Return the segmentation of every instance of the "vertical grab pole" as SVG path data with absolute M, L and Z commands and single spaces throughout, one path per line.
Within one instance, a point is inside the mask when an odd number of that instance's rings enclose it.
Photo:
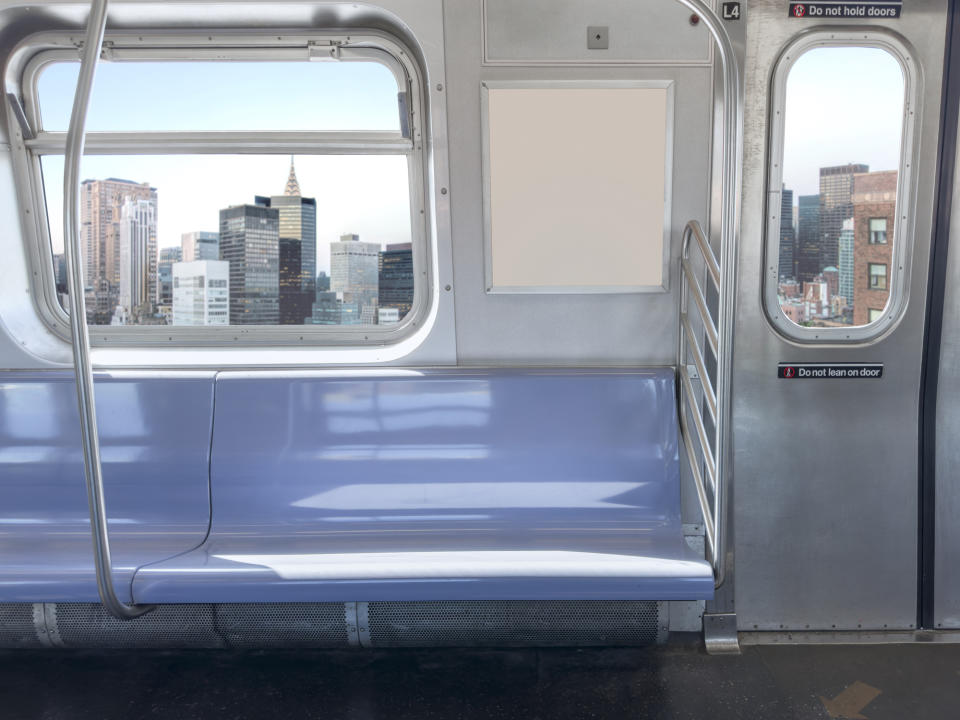
M 101 51 L 106 21 L 107 0 L 93 0 L 89 17 L 80 70 L 66 142 L 64 177 L 64 239 L 70 309 L 71 338 L 83 447 L 84 463 L 98 590 L 103 606 L 112 615 L 120 619 L 131 619 L 151 610 L 152 606 L 129 605 L 119 599 L 113 586 L 111 557 L 94 398 L 94 386 L 90 356 L 84 292 L 84 281 L 79 244 L 79 167 L 84 148 L 86 115 L 96 66 Z

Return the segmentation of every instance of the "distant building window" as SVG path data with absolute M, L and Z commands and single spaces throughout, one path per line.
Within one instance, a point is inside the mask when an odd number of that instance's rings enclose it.
M 887 218 L 869 218 L 869 243 L 873 245 L 887 243 Z
M 872 290 L 883 290 L 887 289 L 887 265 L 882 264 L 868 263 L 868 287 Z
M 879 310 L 874 308 L 869 308 L 869 321 L 874 322 L 880 319 L 883 314 L 883 310 Z

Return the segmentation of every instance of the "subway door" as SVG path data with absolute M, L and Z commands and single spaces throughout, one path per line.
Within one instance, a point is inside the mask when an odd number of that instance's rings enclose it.
M 752 2 L 746 15 L 745 148 L 734 385 L 734 442 L 735 601 L 740 631 L 912 629 L 918 619 L 918 426 L 929 254 L 935 199 L 941 87 L 947 8 L 946 0 L 916 0 L 894 7 L 899 17 L 850 20 L 821 16 L 810 6 L 797 18 L 784 2 Z

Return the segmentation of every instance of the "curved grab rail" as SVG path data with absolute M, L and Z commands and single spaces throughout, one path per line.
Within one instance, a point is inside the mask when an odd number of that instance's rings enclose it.
M 703 455 L 712 454 L 715 486 L 710 500 L 702 492 L 705 488 L 685 424 L 683 398 L 680 403 L 681 429 L 695 477 L 699 475 L 698 487 L 717 588 L 725 580 L 727 505 L 732 465 L 730 434 L 732 411 L 733 329 L 735 318 L 736 278 L 739 214 L 740 159 L 742 148 L 742 106 L 739 67 L 733 46 L 718 14 L 700 0 L 675 0 L 697 14 L 713 38 L 720 58 L 723 81 L 723 147 L 721 171 L 721 233 L 719 262 L 698 222 L 691 222 L 685 227 L 681 263 L 681 304 L 677 364 L 680 380 L 680 393 L 694 400 L 692 378 L 686 363 L 688 344 L 698 348 L 687 315 L 687 291 L 693 288 L 694 272 L 690 265 L 689 250 L 691 238 L 695 238 L 717 292 L 717 321 L 714 325 L 700 287 L 696 284 L 695 299 L 703 321 L 704 330 L 714 352 L 716 388 L 711 387 L 702 352 L 694 364 L 703 387 L 703 396 L 713 421 L 714 447 L 703 446 Z M 697 427 L 698 437 L 703 426 L 701 414 L 692 413 L 701 422 Z
M 66 141 L 64 176 L 64 239 L 67 274 L 72 348 L 83 446 L 84 466 L 91 523 L 98 591 L 104 608 L 118 619 L 130 619 L 148 612 L 153 606 L 127 605 L 118 598 L 112 583 L 112 566 L 94 398 L 94 385 L 89 353 L 89 344 L 84 293 L 84 282 L 79 244 L 79 167 L 84 145 L 86 116 L 96 65 L 101 51 L 106 21 L 107 0 L 92 0 L 80 70 Z

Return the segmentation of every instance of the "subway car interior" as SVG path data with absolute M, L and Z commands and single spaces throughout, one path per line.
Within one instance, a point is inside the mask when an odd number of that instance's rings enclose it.
M 960 412 L 960 3 L 950 0 L 218 0 L 0 0 L 0 214 L 0 696 L 11 717 L 717 717 L 946 718 L 960 715 Z

